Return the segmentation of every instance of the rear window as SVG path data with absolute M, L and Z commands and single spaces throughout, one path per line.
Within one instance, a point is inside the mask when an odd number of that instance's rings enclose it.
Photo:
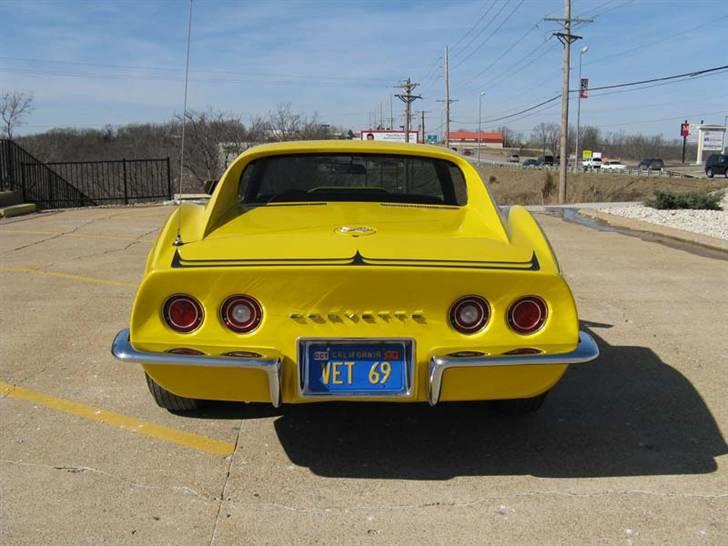
M 239 194 L 242 203 L 250 204 L 319 201 L 356 201 L 448 205 L 461 206 L 467 203 L 466 185 L 463 174 L 456 165 L 444 160 L 416 156 L 361 154 L 296 154 L 264 157 L 251 162 L 241 175 Z

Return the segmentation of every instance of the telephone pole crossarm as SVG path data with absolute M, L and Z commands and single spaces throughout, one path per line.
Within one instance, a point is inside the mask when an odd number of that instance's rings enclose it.
M 403 93 L 394 95 L 402 101 L 405 105 L 405 142 L 409 143 L 409 138 L 411 118 L 411 105 L 415 100 L 422 99 L 422 96 L 413 94 L 414 89 L 419 86 L 419 83 L 412 82 L 410 78 L 402 82 L 398 87 L 402 89 Z

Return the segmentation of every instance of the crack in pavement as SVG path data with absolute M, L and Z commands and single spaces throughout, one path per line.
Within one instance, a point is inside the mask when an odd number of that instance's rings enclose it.
M 199 493 L 189 486 L 175 486 L 163 487 L 150 485 L 134 481 L 122 476 L 114 474 L 98 469 L 92 467 L 76 465 L 51 465 L 39 463 L 33 463 L 4 459 L 0 459 L 0 463 L 20 466 L 35 467 L 67 472 L 75 474 L 86 473 L 86 472 L 116 480 L 127 484 L 133 487 L 154 490 L 170 490 L 194 496 L 208 503 L 212 502 L 209 498 Z
M 693 493 L 661 492 L 635 489 L 629 490 L 605 490 L 583 493 L 571 491 L 539 490 L 503 495 L 486 496 L 463 502 L 446 502 L 436 501 L 405 505 L 370 505 L 330 506 L 318 508 L 302 508 L 285 504 L 264 502 L 248 503 L 225 499 L 233 458 L 231 454 L 228 464 L 220 496 L 211 498 L 200 493 L 188 486 L 155 486 L 131 480 L 125 477 L 91 467 L 79 465 L 55 465 L 0 459 L 0 463 L 24 466 L 44 468 L 78 474 L 87 472 L 106 477 L 125 483 L 132 487 L 154 490 L 169 490 L 193 496 L 208 504 L 217 503 L 210 544 L 214 544 L 223 503 L 249 510 L 278 510 L 301 513 L 324 513 L 357 511 L 364 512 L 398 511 L 434 508 L 468 508 L 491 502 L 501 502 L 505 500 L 532 497 L 556 497 L 589 498 L 615 496 L 647 496 L 661 498 L 713 500 L 728 498 L 728 493 L 717 493 L 713 494 Z M 236 439 L 236 449 L 238 444 L 242 426 Z
M 104 221 L 123 214 L 124 213 L 116 213 L 100 217 L 96 217 L 79 224 L 72 229 L 47 237 L 46 238 L 13 248 L 9 251 L 13 252 L 41 244 L 53 240 L 57 239 L 63 236 L 75 233 L 81 228 L 99 221 Z
M 214 542 L 219 522 L 222 505 L 224 501 L 233 461 L 238 446 L 243 424 L 243 419 L 241 419 L 239 423 L 238 429 L 234 445 L 233 453 L 229 457 L 225 478 L 222 486 L 219 500 L 213 524 L 213 526 L 209 544 L 211 546 Z
M 87 255 L 79 256 L 75 257 L 75 259 L 84 259 L 94 257 L 103 256 L 119 252 L 124 252 L 134 245 L 144 241 L 141 239 L 155 232 L 159 231 L 159 227 L 155 227 L 155 228 L 143 233 L 136 237 L 122 248 L 110 249 L 99 252 L 95 252 Z
M 302 513 L 323 513 L 357 511 L 365 512 L 392 511 L 434 508 L 467 508 L 490 502 L 498 502 L 508 499 L 512 499 L 532 497 L 562 497 L 583 498 L 617 496 L 634 496 L 638 495 L 666 498 L 713 500 L 728 498 L 728 493 L 709 494 L 691 493 L 667 493 L 644 490 L 608 490 L 586 493 L 581 493 L 569 491 L 544 491 L 536 490 L 513 494 L 481 497 L 470 501 L 460 502 L 443 502 L 437 501 L 408 505 L 333 506 L 318 508 L 303 508 L 277 503 L 243 503 L 235 501 L 228 501 L 231 505 L 248 509 L 258 509 L 263 508 Z

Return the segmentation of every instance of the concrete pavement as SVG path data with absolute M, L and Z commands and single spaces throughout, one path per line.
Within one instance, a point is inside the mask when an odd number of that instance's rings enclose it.
M 522 543 L 527 544 L 728 544 L 728 399 L 726 322 L 728 262 L 610 232 L 602 232 L 544 215 L 537 216 L 549 236 L 576 297 L 584 326 L 598 338 L 603 355 L 596 364 L 571 369 L 538 414 L 524 419 L 493 415 L 484 406 L 325 406 L 271 408 L 264 406 L 218 405 L 193 416 L 177 416 L 156 407 L 147 392 L 141 368 L 116 363 L 108 352 L 113 335 L 125 325 L 147 252 L 170 207 L 75 210 L 38 214 L 0 222 L 0 543 L 7 544 L 212 544 L 422 544 Z

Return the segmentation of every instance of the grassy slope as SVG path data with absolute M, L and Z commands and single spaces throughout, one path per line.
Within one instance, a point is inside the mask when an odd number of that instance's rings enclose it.
M 568 182 L 567 201 L 573 203 L 592 202 L 639 201 L 652 197 L 655 190 L 683 192 L 692 191 L 712 191 L 728 187 L 728 179 L 723 178 L 707 179 L 696 179 L 672 177 L 642 177 L 623 175 L 569 173 Z M 503 168 L 483 164 L 477 168 L 490 191 L 499 205 L 529 204 L 556 204 L 558 192 L 558 170 L 546 171 L 531 169 Z M 544 199 L 543 192 L 548 174 L 552 177 L 553 188 L 550 194 Z

